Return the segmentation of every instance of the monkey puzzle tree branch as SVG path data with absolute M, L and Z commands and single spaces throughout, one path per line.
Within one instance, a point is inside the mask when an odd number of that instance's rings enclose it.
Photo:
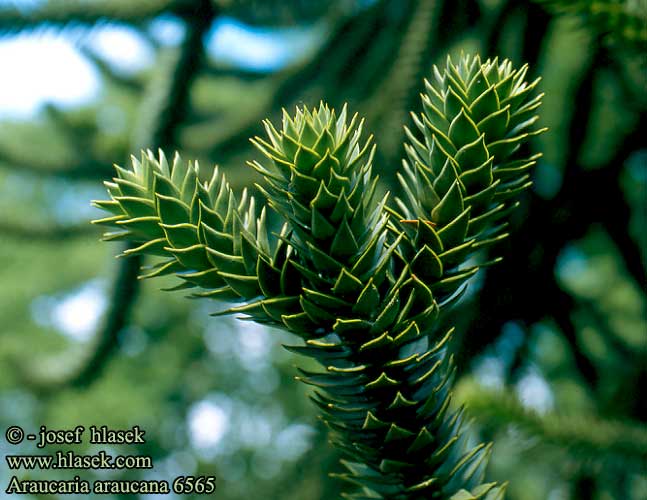
M 105 239 L 129 240 L 139 245 L 125 253 L 166 256 L 147 276 L 175 273 L 183 282 L 176 288 L 202 288 L 198 295 L 241 302 L 222 313 L 241 313 L 256 321 L 282 327 L 301 337 L 305 343 L 288 349 L 316 359 L 325 370 L 313 372 L 302 370 L 299 379 L 315 387 L 312 398 L 331 430 L 331 441 L 343 451 L 348 472 L 338 477 L 360 488 L 345 497 L 351 499 L 423 500 L 431 497 L 501 499 L 505 486 L 481 483 L 489 446 L 469 446 L 463 436 L 463 410 L 451 410 L 452 360 L 446 348 L 449 334 L 438 330 L 437 314 L 457 299 L 478 266 L 469 261 L 470 255 L 505 238 L 505 218 L 516 206 L 515 197 L 529 186 L 528 173 L 538 157 L 524 155 L 520 146 L 542 130 L 534 128 L 542 95 L 532 95 L 537 82 L 525 82 L 527 67 L 515 71 L 510 62 L 465 56 L 456 65 L 449 58 L 443 69 L 434 68 L 433 82 L 426 82 L 421 113 L 413 115 L 416 132 L 408 131 L 407 157 L 401 177 L 404 195 L 395 208 L 386 206 L 387 197 L 377 198 L 371 139 L 362 140 L 362 122 L 343 108 L 339 115 L 322 103 L 317 109 L 298 108 L 293 118 L 285 112 L 280 128 L 265 120 L 266 138 L 257 137 L 252 141 L 268 160 L 249 163 L 265 180 L 258 187 L 285 224 L 275 239 L 267 235 L 265 209 L 257 219 L 253 201 L 244 193 L 239 201 L 217 169 L 208 182 L 201 182 L 197 164 L 146 152 L 128 168 L 117 167 L 117 177 L 106 183 L 111 199 L 94 203 L 111 215 L 97 222 L 117 230 L 105 234 Z

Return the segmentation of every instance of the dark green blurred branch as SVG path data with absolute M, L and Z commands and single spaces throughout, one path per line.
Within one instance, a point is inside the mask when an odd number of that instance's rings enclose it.
M 647 343 L 640 348 L 636 349 L 628 343 L 621 334 L 613 326 L 609 320 L 609 315 L 600 309 L 599 304 L 592 300 L 588 299 L 579 299 L 577 304 L 581 305 L 587 316 L 593 320 L 595 325 L 599 328 L 607 347 L 615 352 L 626 362 L 626 366 L 638 366 L 641 362 L 640 356 L 644 357 L 647 352 Z
M 4 221 L 0 220 L 0 234 L 9 238 L 36 241 L 57 241 L 86 236 L 92 234 L 98 234 L 96 228 L 85 223 L 70 225 L 51 224 L 47 225 L 40 224 L 36 225 L 32 225 L 10 221 Z
M 49 0 L 39 7 L 32 9 L 19 8 L 14 6 L 6 6 L 0 7 L 0 34 L 6 34 L 46 25 L 66 26 L 72 24 L 94 24 L 102 20 L 117 22 L 138 23 L 164 13 L 173 12 L 180 12 L 191 2 L 187 0 L 96 0 L 92 1 L 80 0 Z
M 632 132 L 628 134 L 622 142 L 622 146 L 610 161 L 607 167 L 608 173 L 604 181 L 608 182 L 607 186 L 597 186 L 605 190 L 606 198 L 606 205 L 612 206 L 614 210 L 606 210 L 598 204 L 597 212 L 604 227 L 615 243 L 623 258 L 627 271 L 639 287 L 644 290 L 647 285 L 647 265 L 644 260 L 639 244 L 631 235 L 630 225 L 632 210 L 624 194 L 621 184 L 621 173 L 627 161 L 632 154 L 645 146 L 644 133 L 647 128 L 647 116 L 641 112 L 639 120 Z
M 431 53 L 438 41 L 435 36 L 442 21 L 442 3 L 435 0 L 420 0 L 412 11 L 407 28 L 403 35 L 394 63 L 381 84 L 376 95 L 366 107 L 375 120 L 380 116 L 384 132 L 381 143 L 381 151 L 387 158 L 392 158 L 401 151 L 402 124 L 408 122 L 409 113 L 417 99 L 421 81 L 426 76 L 431 65 Z
M 122 259 L 118 265 L 109 300 L 109 306 L 106 312 L 103 323 L 85 354 L 79 359 L 69 362 L 70 353 L 63 353 L 49 359 L 32 361 L 25 367 L 21 364 L 16 363 L 16 368 L 20 373 L 24 383 L 36 392 L 45 393 L 70 385 L 80 387 L 89 385 L 100 375 L 107 361 L 116 348 L 117 336 L 129 320 L 139 287 L 137 278 L 141 262 L 140 258 Z
M 111 163 L 105 160 L 93 157 L 92 150 L 92 140 L 97 128 L 92 124 L 85 123 L 79 124 L 75 123 L 68 114 L 56 106 L 50 103 L 43 106 L 43 113 L 48 122 L 48 127 L 55 129 L 61 136 L 66 149 L 75 153 L 65 158 L 54 160 L 46 155 L 35 155 L 28 151 L 29 146 L 25 145 L 21 151 L 3 150 L 0 145 L 0 163 L 6 168 L 37 175 L 43 175 L 74 180 L 96 180 L 105 178 L 111 175 L 112 169 Z
M 203 38 L 217 14 L 209 0 L 193 0 L 194 9 L 183 13 L 187 28 L 186 38 L 180 50 L 172 55 L 168 63 L 170 69 L 168 74 L 161 72 L 157 74 L 149 84 L 148 90 L 140 107 L 140 118 L 139 129 L 134 131 L 133 148 L 136 151 L 142 148 L 156 149 L 160 147 L 171 149 L 177 146 L 176 133 L 187 111 L 191 85 L 204 59 Z
M 516 0 L 503 0 L 503 2 L 495 7 L 495 11 L 486 22 L 482 22 L 482 41 L 484 50 L 484 54 L 489 55 L 499 54 L 498 49 L 501 33 L 511 14 L 514 10 L 516 6 Z
M 95 337 L 92 348 L 85 359 L 81 360 L 80 369 L 55 382 L 61 385 L 71 385 L 79 387 L 88 386 L 100 376 L 107 362 L 117 347 L 117 337 L 129 320 L 139 291 L 139 283 L 137 278 L 142 259 L 137 257 L 122 260 L 118 265 L 109 302 L 109 306 L 101 329 Z
M 519 7 L 525 15 L 525 28 L 523 33 L 524 39 L 521 59 L 532 67 L 536 67 L 542 53 L 547 34 L 552 24 L 552 19 L 550 15 L 541 8 L 531 3 L 529 4 L 524 0 Z M 519 2 L 519 0 L 514 1 Z
M 207 60 L 201 69 L 201 73 L 204 75 L 216 78 L 232 78 L 238 81 L 245 82 L 253 82 L 272 77 L 271 75 L 264 71 L 257 71 L 253 69 L 242 68 L 230 66 L 221 66 Z
M 79 51 L 92 63 L 102 76 L 103 80 L 115 85 L 118 87 L 127 89 L 138 93 L 144 90 L 144 86 L 141 82 L 134 78 L 125 76 L 118 73 L 114 69 L 110 64 L 97 54 L 90 48 L 86 46 L 80 46 Z
M 4 150 L 0 146 L 0 167 L 14 170 L 23 173 L 56 177 L 73 180 L 98 180 L 111 177 L 113 174 L 112 164 L 96 159 L 82 157 L 73 162 L 56 163 L 45 160 L 36 162 L 32 159 L 28 159 L 21 157 L 10 151 Z
M 377 107 L 379 119 L 384 129 L 381 135 L 382 154 L 388 162 L 397 161 L 404 153 L 402 146 L 404 134 L 402 123 L 410 123 L 410 113 L 420 111 L 419 89 L 422 81 L 430 75 L 432 62 L 438 59 L 458 39 L 465 36 L 468 29 L 476 24 L 480 16 L 480 8 L 478 2 L 470 0 L 459 0 L 452 2 L 444 2 L 436 0 L 418 0 L 406 30 L 400 43 L 391 69 L 378 92 L 373 99 L 363 104 L 367 111 Z
M 248 24 L 255 25 L 280 27 L 306 24 L 315 22 L 324 17 L 330 16 L 331 11 L 336 15 L 339 11 L 347 9 L 351 3 L 343 0 L 314 1 L 276 0 L 213 0 L 224 15 L 232 16 Z
M 641 472 L 647 464 L 647 431 L 640 422 L 604 420 L 591 415 L 561 415 L 550 413 L 541 415 L 524 407 L 515 396 L 502 392 L 495 392 L 473 384 L 463 387 L 463 395 L 469 412 L 482 424 L 497 429 L 511 424 L 528 435 L 539 438 L 538 444 L 544 443 L 556 446 L 567 453 L 573 458 L 584 463 L 603 464 L 614 469 L 629 469 Z
M 43 113 L 47 120 L 51 122 L 56 129 L 62 133 L 64 142 L 76 151 L 87 149 L 83 141 L 94 131 L 89 127 L 80 127 L 73 123 L 68 115 L 58 107 L 51 103 L 46 103 L 43 108 Z
M 544 7 L 548 11 L 556 15 L 570 15 L 579 17 L 585 25 L 594 28 L 598 34 L 608 37 L 613 41 L 619 41 L 624 47 L 633 47 L 643 51 L 647 46 L 647 9 L 644 2 L 627 0 L 532 0 Z

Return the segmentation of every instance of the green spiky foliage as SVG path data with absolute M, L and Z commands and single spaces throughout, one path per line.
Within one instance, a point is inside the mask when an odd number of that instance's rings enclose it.
M 202 295 L 243 301 L 223 312 L 239 312 L 259 322 L 275 324 L 299 335 L 305 343 L 288 349 L 320 361 L 324 371 L 303 373 L 297 378 L 314 387 L 312 397 L 331 431 L 330 440 L 344 452 L 347 472 L 337 475 L 355 486 L 348 499 L 419 500 L 437 498 L 494 500 L 503 496 L 505 486 L 482 482 L 489 445 L 469 445 L 463 423 L 463 410 L 451 406 L 453 367 L 447 346 L 450 333 L 439 328 L 438 317 L 458 296 L 478 266 L 464 266 L 469 257 L 504 237 L 502 219 L 515 204 L 514 197 L 529 185 L 528 171 L 537 158 L 524 156 L 520 149 L 534 130 L 540 97 L 531 97 L 534 84 L 524 82 L 526 69 L 513 70 L 511 64 L 463 56 L 457 65 L 449 60 L 423 94 L 424 113 L 413 120 L 421 134 L 411 133 L 401 181 L 406 195 L 394 208 L 387 206 L 388 196 L 377 196 L 378 182 L 371 169 L 375 150 L 370 137 L 363 138 L 362 122 L 357 116 L 349 117 L 345 108 L 338 114 L 322 103 L 317 109 L 298 108 L 293 118 L 285 112 L 279 129 L 265 121 L 266 137 L 252 140 L 268 161 L 249 163 L 265 180 L 259 187 L 284 224 L 279 235 L 268 237 L 265 208 L 256 219 L 254 201 L 244 194 L 239 202 L 216 170 L 210 181 L 201 182 L 197 165 L 146 154 L 129 170 L 118 168 L 115 180 L 106 184 L 112 200 L 95 203 L 113 215 L 98 222 L 118 228 L 105 239 L 128 239 L 140 244 L 129 252 L 166 256 L 146 276 L 175 273 L 184 281 L 180 287 L 199 287 Z
M 210 181 L 200 182 L 198 163 L 182 161 L 177 153 L 170 164 L 161 150 L 158 159 L 149 151 L 141 155 L 141 161 L 132 156 L 132 170 L 127 170 L 117 166 L 117 177 L 105 184 L 112 198 L 108 201 L 96 201 L 94 205 L 109 212 L 113 215 L 93 222 L 116 227 L 116 231 L 103 234 L 105 240 L 127 240 L 139 245 L 125 251 L 124 256 L 146 254 L 166 257 L 141 275 L 146 278 L 176 273 L 183 281 L 176 289 L 200 287 L 197 296 L 219 297 L 223 299 L 254 298 L 262 293 L 260 282 L 272 271 L 286 271 L 279 263 L 285 256 L 285 246 L 276 245 L 272 257 L 265 222 L 267 212 L 263 209 L 257 219 L 255 211 L 255 200 L 244 191 L 239 201 L 216 167 Z
M 527 66 L 514 70 L 510 61 L 489 60 L 482 63 L 479 58 L 464 58 L 455 65 L 449 57 L 443 72 L 435 67 L 433 82 L 425 81 L 425 92 L 422 96 L 423 112 L 412 117 L 418 133 L 406 129 L 409 142 L 405 146 L 407 157 L 398 176 L 404 192 L 404 198 L 396 200 L 398 208 L 395 231 L 408 234 L 401 247 L 404 262 L 411 262 L 415 273 L 431 282 L 431 291 L 448 301 L 478 269 L 478 265 L 460 267 L 472 253 L 490 246 L 505 237 L 506 217 L 517 205 L 516 196 L 531 185 L 529 172 L 540 155 L 529 156 L 521 152 L 522 145 L 532 136 L 545 131 L 535 127 L 542 95 L 532 95 L 538 80 L 529 84 L 525 81 Z

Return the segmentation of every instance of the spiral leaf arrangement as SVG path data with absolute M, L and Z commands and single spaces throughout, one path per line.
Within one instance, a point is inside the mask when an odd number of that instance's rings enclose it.
M 528 173 L 538 157 L 522 154 L 524 144 L 534 133 L 541 96 L 532 96 L 537 82 L 525 83 L 526 67 L 514 71 L 510 62 L 463 56 L 456 65 L 449 58 L 444 69 L 434 68 L 434 80 L 425 84 L 422 115 L 412 117 L 416 128 L 408 131 L 407 157 L 400 175 L 404 196 L 391 208 L 387 196 L 377 196 L 377 177 L 371 172 L 375 146 L 363 134 L 362 121 L 343 108 L 339 114 L 322 103 L 317 109 L 298 108 L 294 117 L 285 112 L 280 129 L 265 121 L 266 136 L 252 141 L 268 160 L 249 163 L 265 180 L 258 188 L 284 223 L 279 234 L 269 234 L 265 206 L 257 217 L 254 199 L 244 193 L 239 201 L 216 168 L 210 180 L 200 181 L 198 165 L 147 153 L 128 170 L 117 167 L 117 177 L 106 185 L 112 199 L 94 203 L 113 215 L 97 222 L 117 228 L 104 239 L 127 239 L 140 245 L 127 252 L 160 255 L 166 259 L 147 271 L 146 277 L 175 273 L 183 280 L 179 288 L 197 287 L 197 295 L 241 301 L 222 313 L 238 312 L 296 333 L 304 342 L 288 349 L 320 361 L 323 371 L 300 373 L 299 379 L 315 388 L 311 397 L 331 431 L 331 442 L 344 452 L 346 472 L 337 475 L 355 486 L 346 499 L 419 500 L 437 498 L 494 500 L 503 497 L 505 486 L 482 482 L 489 445 L 468 446 L 461 409 L 451 409 L 453 368 L 447 345 L 451 332 L 438 329 L 438 315 L 457 298 L 479 266 L 466 263 L 474 254 L 504 237 L 505 217 L 515 206 L 518 193 L 529 187 Z

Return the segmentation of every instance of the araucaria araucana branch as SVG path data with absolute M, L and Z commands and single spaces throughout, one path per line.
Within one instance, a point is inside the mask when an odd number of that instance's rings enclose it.
M 447 344 L 451 333 L 438 328 L 438 315 L 458 299 L 478 267 L 474 255 L 505 237 L 505 218 L 516 205 L 518 194 L 530 186 L 529 172 L 538 157 L 522 153 L 529 137 L 542 131 L 535 127 L 541 96 L 532 95 L 537 82 L 526 83 L 526 67 L 514 71 L 510 62 L 463 57 L 455 65 L 449 58 L 444 69 L 436 68 L 422 95 L 423 113 L 414 116 L 400 178 L 404 195 L 391 206 L 387 196 L 379 196 L 372 166 L 375 147 L 363 134 L 363 122 L 343 108 L 339 114 L 322 103 L 317 109 L 298 108 L 294 117 L 285 112 L 279 129 L 265 121 L 266 137 L 252 140 L 268 160 L 249 164 L 265 178 L 259 188 L 269 203 L 257 213 L 255 201 L 245 193 L 238 200 L 216 168 L 209 181 L 201 181 L 197 164 L 146 153 L 128 169 L 117 168 L 117 178 L 106 184 L 112 199 L 95 203 L 113 215 L 97 222 L 116 228 L 105 239 L 127 239 L 140 245 L 129 252 L 157 255 L 165 258 L 144 276 L 175 273 L 183 280 L 179 288 L 195 288 L 198 295 L 241 302 L 223 312 L 234 312 L 295 332 L 305 343 L 289 349 L 320 361 L 322 372 L 302 372 L 299 379 L 315 387 L 312 396 L 331 432 L 331 441 L 343 451 L 348 471 L 338 476 L 355 486 L 345 498 L 403 500 L 503 498 L 504 486 L 482 482 L 489 445 L 469 446 L 465 438 L 462 409 L 451 406 L 453 367 Z M 268 234 L 267 209 L 275 211 L 284 223 L 279 235 Z

